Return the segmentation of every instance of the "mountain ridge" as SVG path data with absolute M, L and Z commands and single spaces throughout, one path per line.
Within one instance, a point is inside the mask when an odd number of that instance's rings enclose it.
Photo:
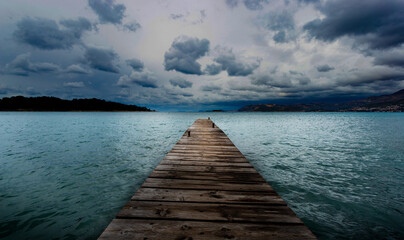
M 39 97 L 34 97 L 14 96 L 12 97 L 7 97 L 0 99 L 0 111 L 153 111 L 145 107 L 140 107 L 136 105 L 129 105 L 95 98 L 85 99 L 77 99 L 67 100 L 54 97 L 43 96 Z
M 243 112 L 404 112 L 404 88 L 392 94 L 386 95 L 377 96 L 373 96 L 366 98 L 349 102 L 332 104 L 322 103 L 294 104 L 282 105 L 284 104 L 265 104 L 247 105 L 239 109 L 238 111 Z

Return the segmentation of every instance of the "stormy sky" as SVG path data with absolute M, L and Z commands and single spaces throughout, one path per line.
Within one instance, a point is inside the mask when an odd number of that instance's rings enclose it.
M 46 0 L 0 1 L 0 97 L 19 95 L 30 96 L 54 96 L 68 99 L 77 98 L 97 98 L 144 106 L 163 111 L 193 111 L 217 109 L 233 110 L 247 104 L 260 103 L 334 102 L 343 101 L 374 95 L 388 94 L 404 88 L 404 1 L 400 0 L 208 0 L 201 1 L 181 0 L 74 0 L 66 1 Z

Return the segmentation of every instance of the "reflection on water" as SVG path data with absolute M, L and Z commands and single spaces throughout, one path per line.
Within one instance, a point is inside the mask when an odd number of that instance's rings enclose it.
M 398 113 L 34 113 L 0 113 L 0 238 L 19 239 L 28 238 L 95 239 L 119 210 L 130 198 L 143 181 L 195 119 L 211 117 L 295 211 L 316 235 L 323 239 L 357 238 L 361 239 L 378 238 L 397 239 L 404 238 L 404 114 Z

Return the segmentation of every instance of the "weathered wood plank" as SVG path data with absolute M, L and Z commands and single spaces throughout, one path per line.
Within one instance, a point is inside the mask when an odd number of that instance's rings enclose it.
M 177 155 L 172 155 L 168 156 L 168 155 L 164 157 L 164 160 L 177 160 L 200 161 L 206 161 L 225 162 L 245 162 L 249 163 L 248 160 L 243 157 L 217 157 L 213 156 L 205 157 L 193 157 Z
M 240 240 L 253 240 L 276 239 L 302 239 L 315 239 L 314 235 L 303 225 L 267 224 L 232 223 L 210 222 L 186 221 L 154 220 L 132 219 L 114 219 L 104 232 L 99 239 L 114 239 L 153 240 L 159 240 L 163 239 L 168 240 L 221 240 L 225 239 Z
M 219 172 L 246 173 L 257 173 L 257 171 L 253 168 L 247 168 L 231 167 L 211 166 L 196 166 L 176 165 L 158 165 L 155 169 L 155 171 L 181 171 L 202 172 Z
M 232 167 L 246 167 L 250 168 L 253 166 L 247 162 L 225 162 L 211 161 L 205 160 L 207 161 L 202 161 L 182 160 L 169 160 L 165 159 L 159 164 L 166 165 L 180 165 L 199 166 L 213 166 Z
M 208 220 L 213 221 L 236 222 L 267 223 L 285 223 L 302 224 L 302 222 L 287 206 L 273 205 L 247 205 L 236 205 L 197 203 L 173 202 L 153 202 L 131 201 L 118 213 L 117 218 L 140 218 L 186 220 Z
M 193 153 L 174 153 L 171 152 L 167 153 L 167 156 L 175 156 L 192 157 L 207 157 L 205 158 L 212 157 L 220 157 L 225 158 L 236 157 L 236 158 L 245 157 L 241 154 L 224 154 L 226 153 L 221 154 L 217 154 L 199 153 L 201 154 Z
M 182 202 L 221 203 L 233 204 L 236 203 L 276 205 L 287 205 L 275 192 L 248 192 L 248 195 L 246 192 L 230 191 L 221 191 L 199 190 L 177 189 L 144 188 L 142 186 L 135 194 L 130 200 L 153 201 L 178 201 Z
M 156 188 L 177 189 L 186 189 L 205 190 L 209 190 L 213 191 L 217 190 L 234 191 L 238 191 L 269 192 L 275 191 L 267 184 L 263 182 L 259 183 L 230 183 L 222 182 L 207 180 L 198 180 L 176 179 L 149 178 L 143 183 L 142 187 Z
M 239 173 L 235 174 L 230 172 L 228 173 L 222 173 L 200 172 L 192 172 L 170 171 L 154 171 L 150 174 L 149 178 L 161 178 L 186 179 L 207 180 L 211 180 L 227 182 L 266 182 L 263 178 L 255 173 Z

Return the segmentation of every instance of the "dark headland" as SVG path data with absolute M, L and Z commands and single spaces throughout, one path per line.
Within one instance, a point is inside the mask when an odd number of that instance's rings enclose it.
M 93 98 L 89 99 L 80 99 L 66 100 L 54 97 L 48 97 L 44 96 L 40 97 L 31 97 L 16 96 L 8 98 L 7 97 L 0 99 L 0 111 L 153 111 L 145 107 L 141 107 L 134 105 L 130 105 Z
M 359 100 L 343 103 L 330 104 L 324 103 L 293 104 L 288 105 L 276 104 L 266 104 L 248 105 L 241 108 L 237 111 L 246 112 L 404 112 L 404 89 L 389 95 L 374 96 Z

